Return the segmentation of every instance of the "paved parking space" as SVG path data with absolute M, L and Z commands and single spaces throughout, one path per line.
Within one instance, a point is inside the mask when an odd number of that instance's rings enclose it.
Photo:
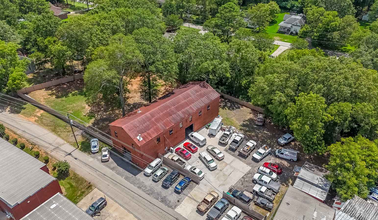
M 101 197 L 105 197 L 106 198 L 107 202 L 107 205 L 98 215 L 94 216 L 94 219 L 99 220 L 137 220 L 133 215 L 128 212 L 115 202 L 111 199 L 106 197 L 103 193 L 96 188 L 80 201 L 77 205 L 80 208 L 84 211 L 86 211 L 88 207 Z

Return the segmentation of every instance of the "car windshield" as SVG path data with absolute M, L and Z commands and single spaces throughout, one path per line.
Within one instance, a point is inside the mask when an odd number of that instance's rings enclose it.
M 259 156 L 262 156 L 263 154 L 258 151 L 255 153 Z
M 210 164 L 214 162 L 214 160 L 212 159 L 210 160 L 208 160 L 208 164 Z
M 200 175 L 204 172 L 200 171 L 199 170 L 198 175 Z
M 108 156 L 107 154 L 103 154 L 102 158 L 103 156 L 104 158 Z
M 95 206 L 91 205 L 89 208 L 89 210 L 94 211 L 95 210 Z
M 190 154 L 187 152 L 183 152 L 185 156 L 188 156 Z
M 153 166 L 149 165 L 148 166 L 147 168 L 151 170 L 153 169 Z

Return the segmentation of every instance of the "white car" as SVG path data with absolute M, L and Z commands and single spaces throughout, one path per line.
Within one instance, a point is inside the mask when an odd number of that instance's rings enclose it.
M 240 216 L 242 212 L 242 210 L 236 206 L 233 206 L 222 219 L 223 220 L 237 220 Z
M 202 180 L 204 178 L 205 174 L 204 172 L 194 166 L 190 165 L 187 165 L 185 169 L 189 171 L 197 176 Z
M 204 163 L 207 168 L 212 171 L 217 169 L 217 165 L 212 157 L 206 152 L 201 152 L 199 155 L 200 160 Z
M 258 169 L 258 173 L 265 175 L 269 177 L 273 180 L 276 181 L 277 179 L 277 174 L 273 172 L 269 169 L 265 167 L 261 166 Z
M 224 154 L 217 148 L 214 146 L 210 145 L 207 147 L 207 151 L 218 160 L 223 160 L 224 158 Z
M 99 140 L 95 138 L 93 140 L 92 138 L 90 142 L 91 146 L 91 151 L 92 153 L 96 153 L 99 152 Z
M 110 158 L 109 149 L 107 147 L 103 147 L 105 148 L 102 148 L 102 152 L 101 159 L 102 162 L 106 162 L 110 160 Z

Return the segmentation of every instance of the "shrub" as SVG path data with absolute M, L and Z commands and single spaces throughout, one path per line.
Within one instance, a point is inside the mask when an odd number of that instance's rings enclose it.
M 46 165 L 49 161 L 49 157 L 48 156 L 44 156 L 43 159 L 43 161 Z
M 17 145 L 18 141 L 18 139 L 17 138 L 13 138 L 11 141 L 11 142 L 13 145 Z
M 25 144 L 24 143 L 20 143 L 19 145 L 20 149 L 24 150 L 23 149 L 25 148 Z
M 5 134 L 4 137 L 5 140 L 9 141 L 9 135 L 7 134 Z
M 5 134 L 5 128 L 3 124 L 0 124 L 0 137 L 3 137 Z
M 68 162 L 64 161 L 60 161 L 53 164 L 53 168 L 55 168 L 57 172 L 57 178 L 59 179 L 63 179 L 69 176 L 69 172 L 70 166 Z
M 38 151 L 33 151 L 33 154 L 35 158 L 39 158 L 40 154 L 40 152 Z

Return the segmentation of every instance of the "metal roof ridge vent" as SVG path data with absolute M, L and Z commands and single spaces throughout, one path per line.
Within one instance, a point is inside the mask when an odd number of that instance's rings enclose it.
M 139 108 L 137 111 L 137 113 L 141 113 L 142 112 Z
M 142 141 L 144 139 L 141 137 L 141 133 L 140 135 L 139 133 L 137 137 L 138 141 Z

